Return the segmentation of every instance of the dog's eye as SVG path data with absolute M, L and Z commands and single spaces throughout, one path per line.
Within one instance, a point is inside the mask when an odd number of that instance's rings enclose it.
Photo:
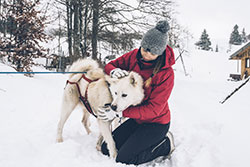
M 126 94 L 122 94 L 122 97 L 126 97 L 128 95 Z
M 117 95 L 117 92 L 115 92 L 115 95 Z

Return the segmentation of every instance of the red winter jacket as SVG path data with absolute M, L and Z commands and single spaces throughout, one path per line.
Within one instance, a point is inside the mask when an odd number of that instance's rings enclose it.
M 136 106 L 132 106 L 123 111 L 123 116 L 135 119 L 138 123 L 149 122 L 153 123 L 153 122 L 162 124 L 166 124 L 170 122 L 170 112 L 168 104 L 168 99 L 171 93 L 174 83 L 174 74 L 173 70 L 171 66 L 175 63 L 174 53 L 171 47 L 167 46 L 165 52 L 165 64 L 158 73 L 153 76 L 151 84 L 152 85 L 147 88 L 144 87 L 144 91 L 145 96 L 142 104 Z M 139 53 L 138 54 L 139 49 L 135 49 L 108 63 L 105 67 L 105 71 L 108 75 L 114 68 L 120 68 L 124 70 L 130 71 L 134 71 L 138 73 L 143 77 L 144 81 L 149 78 L 153 71 L 153 67 L 149 68 L 143 68 L 147 67 L 147 63 L 142 63 L 138 57 Z

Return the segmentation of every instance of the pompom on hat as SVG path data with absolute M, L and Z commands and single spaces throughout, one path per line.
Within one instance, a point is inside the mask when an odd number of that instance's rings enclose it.
M 157 23 L 155 27 L 147 31 L 143 37 L 142 41 L 141 42 L 141 47 L 147 51 L 151 52 L 153 54 L 157 55 L 161 55 L 164 51 L 166 49 L 167 41 L 168 36 L 167 33 L 168 32 L 170 28 L 168 22 L 169 21 L 163 20 Z

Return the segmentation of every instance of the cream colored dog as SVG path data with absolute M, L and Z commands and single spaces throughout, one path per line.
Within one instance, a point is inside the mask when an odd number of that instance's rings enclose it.
M 69 71 L 72 72 L 86 72 L 85 76 L 91 80 L 97 80 L 90 83 L 82 77 L 82 74 L 71 74 L 68 80 L 71 82 L 75 82 L 79 85 L 82 97 L 84 95 L 87 88 L 88 101 L 95 115 L 98 115 L 98 108 L 105 106 L 107 104 L 115 105 L 117 108 L 116 112 L 121 112 L 131 105 L 135 106 L 136 105 L 140 104 L 144 97 L 143 82 L 142 77 L 138 74 L 134 72 L 130 72 L 129 75 L 123 78 L 119 79 L 110 78 L 108 75 L 105 75 L 102 69 L 98 67 L 98 63 L 91 59 L 81 59 L 73 63 Z M 67 84 L 64 90 L 63 98 L 62 103 L 60 120 L 58 124 L 57 135 L 57 142 L 62 142 L 63 140 L 62 134 L 64 125 L 66 121 L 70 115 L 77 105 L 81 106 L 83 110 L 83 115 L 82 122 L 88 134 L 91 132 L 89 128 L 89 118 L 90 114 L 82 103 L 79 99 L 80 94 L 79 93 L 76 84 Z M 101 120 L 97 118 L 98 123 L 100 131 L 100 136 L 97 143 L 97 149 L 100 150 L 103 138 L 106 143 L 109 150 L 110 156 L 114 158 L 116 157 L 117 153 L 114 140 L 113 140 L 110 126 L 112 121 L 107 122 Z

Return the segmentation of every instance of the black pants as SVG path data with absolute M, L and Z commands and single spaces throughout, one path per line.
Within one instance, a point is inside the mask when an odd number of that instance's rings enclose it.
M 144 163 L 148 162 L 160 156 L 164 156 L 169 154 L 170 150 L 170 142 L 166 135 L 169 129 L 169 124 L 147 123 L 142 124 L 138 124 L 135 120 L 129 119 L 112 132 L 118 153 L 116 158 L 116 162 L 121 162 L 121 163 L 138 165 Z M 107 148 L 107 144 L 104 142 L 102 145 L 102 154 L 109 155 L 108 149 Z

